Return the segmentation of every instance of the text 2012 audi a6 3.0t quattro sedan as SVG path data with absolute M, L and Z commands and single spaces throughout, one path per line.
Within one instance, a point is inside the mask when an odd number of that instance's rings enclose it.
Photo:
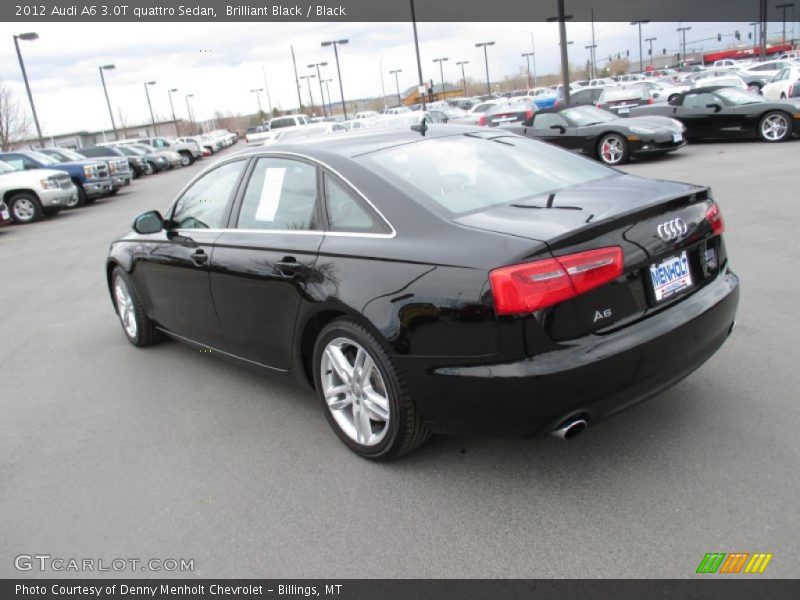
M 350 449 L 370 459 L 390 459 L 418 447 L 432 432 L 475 433 L 523 437 L 554 433 L 565 438 L 672 385 L 701 365 L 723 344 L 734 326 L 739 282 L 727 263 L 721 211 L 706 187 L 631 176 L 544 143 L 503 131 L 423 124 L 409 129 L 374 130 L 255 148 L 220 161 L 187 184 L 165 215 L 150 211 L 136 218 L 132 232 L 112 243 L 107 263 L 108 286 L 126 337 L 137 347 L 152 344 L 165 335 L 269 371 L 291 373 L 315 389 L 331 427 Z

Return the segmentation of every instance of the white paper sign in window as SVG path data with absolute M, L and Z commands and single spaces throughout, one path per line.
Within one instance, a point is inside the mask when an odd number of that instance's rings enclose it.
M 275 218 L 279 203 L 283 185 L 286 169 L 284 168 L 268 168 L 265 175 L 258 206 L 256 211 L 255 218 L 258 221 L 272 222 Z

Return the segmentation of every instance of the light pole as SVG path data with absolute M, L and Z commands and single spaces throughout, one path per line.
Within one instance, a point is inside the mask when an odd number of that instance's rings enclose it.
M 443 73 L 443 62 L 450 60 L 446 56 L 441 58 L 437 58 L 433 59 L 433 62 L 438 63 L 440 67 L 441 85 L 442 96 L 441 99 L 445 99 L 445 85 Z
M 491 90 L 489 73 L 488 64 L 488 57 L 487 46 L 492 46 L 496 43 L 493 41 L 488 42 L 475 43 L 475 47 L 482 47 L 484 52 L 485 64 L 486 75 L 487 89 L 487 94 L 491 95 Z
M 570 103 L 569 73 L 568 52 L 568 43 L 566 39 L 566 20 L 572 19 L 573 15 L 565 15 L 564 0 L 558 0 L 557 6 L 558 10 L 558 16 L 547 18 L 546 21 L 551 22 L 558 21 L 559 25 L 560 52 L 562 79 L 564 101 L 565 105 Z
M 381 81 L 381 86 L 382 102 L 384 106 L 384 112 L 388 108 L 387 104 L 385 88 L 384 75 L 383 71 L 382 66 L 383 57 L 379 57 L 379 69 Z
M 144 83 L 144 87 L 148 104 L 149 110 L 151 117 L 151 121 L 153 125 L 155 135 L 159 135 L 158 134 L 151 103 L 149 95 L 148 87 L 156 84 L 158 82 L 152 81 Z
M 338 77 L 340 90 L 341 102 L 344 119 L 347 120 L 347 114 L 342 82 L 339 60 L 338 53 L 338 46 L 348 44 L 350 40 L 346 39 L 327 41 L 321 43 L 322 47 L 330 46 L 332 45 L 334 49 Z
M 791 2 L 792 3 L 777 4 L 775 8 L 782 11 L 782 45 L 785 45 L 786 39 L 786 12 L 787 8 L 794 7 L 795 3 Z
M 272 117 L 273 110 L 270 97 L 265 70 L 262 65 L 262 74 L 264 82 L 264 88 L 268 104 L 269 116 Z
M 585 49 L 589 50 L 590 54 L 590 70 L 589 79 L 596 79 L 595 72 L 595 50 L 598 44 L 585 45 Z
M 467 91 L 465 75 L 464 65 L 469 64 L 469 61 L 460 61 L 456 63 L 456 65 L 461 67 L 462 77 L 462 82 L 464 94 L 465 97 L 467 97 Z
M 115 69 L 115 64 L 108 64 L 98 67 L 108 108 L 113 130 L 115 134 L 115 139 L 119 140 L 119 134 L 117 130 L 108 94 L 103 72 L 105 70 L 111 70 Z
M 255 93 L 257 100 L 258 108 L 259 120 L 263 122 L 263 114 L 262 105 L 261 107 L 259 92 L 261 92 L 265 90 L 262 88 L 258 88 L 256 89 L 251 89 L 250 91 L 251 93 Z
M 390 70 L 389 73 L 395 76 L 398 105 L 402 105 L 402 101 L 400 93 L 399 84 L 398 74 L 402 72 L 402 69 L 397 69 L 393 70 Z
M 323 83 L 325 83 L 325 87 L 328 100 L 328 115 L 333 116 L 332 112 L 331 99 L 329 88 L 329 83 L 333 81 L 333 79 L 332 78 L 328 78 L 323 80 Z M 323 99 L 323 104 L 324 102 L 324 97 Z
M 29 32 L 13 36 L 16 50 L 27 93 L 29 100 L 36 128 L 40 145 L 43 149 L 44 143 L 42 133 L 37 114 L 24 63 L 19 46 L 19 40 L 28 41 L 34 41 L 39 38 L 38 34 L 34 32 Z
M 316 67 L 317 74 L 317 78 L 319 83 L 320 89 L 320 94 L 322 101 L 323 114 L 326 118 L 328 116 L 326 107 L 325 106 L 324 98 L 323 89 L 322 85 L 323 83 L 320 70 L 320 66 L 327 66 L 328 62 L 321 62 L 317 63 L 308 65 L 308 68 L 312 68 Z
M 638 25 L 639 43 L 639 57 L 640 67 L 639 71 L 642 72 L 643 70 L 643 62 L 642 39 L 642 25 L 650 22 L 649 18 L 630 22 L 631 25 Z
M 681 37 L 681 54 L 683 58 L 684 66 L 686 61 L 686 31 L 693 29 L 689 26 L 687 27 L 680 27 L 676 29 Z M 680 59 L 679 64 L 680 66 Z
M 196 127 L 193 115 L 190 104 L 189 99 L 193 97 L 193 94 L 186 94 L 185 97 L 187 110 L 191 131 L 195 131 Z
M 309 74 L 307 75 L 300 76 L 300 80 L 306 80 L 308 86 L 308 90 L 310 99 L 310 107 L 313 117 L 314 108 L 313 95 L 310 82 L 312 78 L 316 78 L 317 75 Z
M 533 56 L 533 52 L 531 52 L 521 54 L 521 58 L 522 57 L 526 59 L 527 71 L 527 82 L 529 90 L 532 87 L 530 61 L 531 56 Z
M 172 98 L 172 94 L 178 91 L 177 87 L 168 90 L 168 94 L 169 100 L 173 121 L 175 127 L 176 135 L 180 135 L 178 129 L 178 125 L 175 112 Z
M 534 43 L 534 32 L 529 30 L 522 33 L 529 33 L 531 40 L 531 46 L 532 68 L 533 86 L 535 89 L 537 83 L 536 66 L 535 41 Z
M 418 75 L 418 90 L 422 105 L 421 107 L 424 112 L 426 109 L 426 105 L 422 70 L 416 21 L 414 0 L 410 0 L 410 10 L 413 29 Z
M 645 41 L 649 42 L 650 46 L 649 48 L 650 62 L 650 67 L 654 67 L 653 45 L 653 41 L 654 41 L 658 38 L 656 37 L 651 37 L 646 39 Z

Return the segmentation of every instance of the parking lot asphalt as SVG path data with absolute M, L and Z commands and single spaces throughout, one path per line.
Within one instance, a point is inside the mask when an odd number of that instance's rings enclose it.
M 163 209 L 202 164 L 136 181 L 117 196 L 31 225 L 0 229 L 0 428 L 0 577 L 43 576 L 36 571 L 15 571 L 15 555 L 41 553 L 64 558 L 193 558 L 196 577 L 691 577 L 706 552 L 768 552 L 774 555 L 763 577 L 794 577 L 800 573 L 800 399 L 797 355 L 800 336 L 798 256 L 797 175 L 800 141 L 775 145 L 753 142 L 691 145 L 665 158 L 625 166 L 630 173 L 711 185 L 724 215 L 729 257 L 743 284 L 737 328 L 725 346 L 704 366 L 672 389 L 566 442 L 437 437 L 413 454 L 391 464 L 373 464 L 350 453 L 331 431 L 313 394 L 171 341 L 144 350 L 129 346 L 112 309 L 102 269 L 110 240 L 129 228 L 134 215 L 151 208 Z M 136 572 L 117 575 L 157 577 L 167 573 Z

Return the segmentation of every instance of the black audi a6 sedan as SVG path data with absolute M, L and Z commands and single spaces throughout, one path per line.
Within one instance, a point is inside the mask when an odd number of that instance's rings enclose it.
M 107 261 L 108 286 L 125 334 L 132 344 L 145 347 L 166 335 L 265 371 L 291 374 L 314 389 L 336 435 L 354 452 L 373 459 L 392 459 L 419 446 L 432 432 L 475 433 L 524 437 L 553 433 L 565 438 L 678 382 L 703 363 L 723 344 L 733 327 L 740 283 L 728 265 L 720 210 L 707 187 L 627 175 L 553 146 L 497 129 L 421 125 L 410 129 L 371 130 L 251 149 L 220 161 L 189 182 L 163 216 L 154 210 L 136 217 L 132 231 L 112 243 Z
M 627 162 L 632 158 L 661 155 L 674 151 L 686 144 L 683 134 L 685 128 L 679 121 L 661 116 L 621 118 L 610 112 L 591 106 L 570 106 L 542 110 L 520 125 L 502 127 L 512 132 L 549 142 L 567 149 L 579 152 L 610 165 L 619 165 Z

